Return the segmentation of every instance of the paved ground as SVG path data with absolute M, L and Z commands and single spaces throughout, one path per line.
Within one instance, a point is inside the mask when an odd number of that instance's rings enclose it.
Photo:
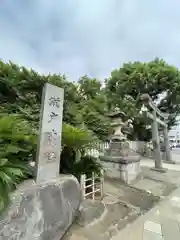
M 122 230 L 120 232 L 117 236 L 113 237 L 112 240 L 120 240 L 122 239 L 131 240 L 178 240 L 180 239 L 180 187 L 174 191 L 171 195 L 161 202 L 147 213 L 145 215 L 141 216 L 134 222 L 133 223 Z
M 104 187 L 105 197 L 101 204 L 103 205 L 95 204 L 92 209 L 86 206 L 81 218 L 71 227 L 68 233 L 64 238 L 64 240 L 92 240 L 96 239 L 103 240 L 119 240 L 123 239 L 128 240 L 180 240 L 180 187 L 176 188 L 180 185 L 180 153 L 173 153 L 173 160 L 175 160 L 177 164 L 169 164 L 163 163 L 164 168 L 169 170 L 165 173 L 161 173 L 149 170 L 154 166 L 154 161 L 150 159 L 145 159 L 141 160 L 141 164 L 143 176 L 136 184 L 129 186 L 123 184 L 116 180 L 106 179 Z M 163 201 L 159 202 L 159 197 L 163 196 L 165 197 Z
M 176 161 L 176 164 L 171 164 L 163 163 L 163 167 L 169 169 L 169 170 L 173 170 L 180 171 L 180 155 L 173 155 L 173 160 Z M 154 160 L 146 158 L 145 158 L 141 160 L 141 166 L 143 166 L 150 167 L 150 168 L 154 167 Z M 179 163 L 178 161 L 179 158 Z
M 160 173 L 155 171 L 151 171 L 147 166 L 153 166 L 153 161 L 145 158 L 142 162 L 142 167 L 143 177 L 136 183 L 130 186 L 123 184 L 118 180 L 106 179 L 104 187 L 105 197 L 101 204 L 97 203 L 85 205 L 83 207 L 83 212 L 81 209 L 81 217 L 70 229 L 68 233 L 64 238 L 64 240 L 92 240 L 96 239 L 103 240 L 117 239 L 142 240 L 156 240 L 156 235 L 149 230 L 154 228 L 158 238 L 163 239 L 161 236 L 163 231 L 165 232 L 167 229 L 166 225 L 172 222 L 172 220 L 169 220 L 169 215 L 173 218 L 174 212 L 179 214 L 179 220 L 180 218 L 180 189 L 172 195 L 173 200 L 168 200 L 172 204 L 179 204 L 179 211 L 167 204 L 167 200 L 165 203 L 161 203 L 161 207 L 152 208 L 158 204 L 160 197 L 164 196 L 166 200 L 168 196 L 180 183 L 180 171 L 175 171 L 174 169 L 178 170 L 176 165 L 166 164 L 169 169 L 166 173 Z M 165 230 L 161 229 L 159 217 L 163 222 L 163 228 L 165 226 Z M 129 226 L 129 230 L 123 229 L 129 224 L 133 224 Z M 174 219 L 173 226 L 179 227 Z M 169 214 L 167 218 L 163 218 L 164 214 Z M 148 212 L 148 214 L 141 217 L 139 216 Z M 118 236 L 118 238 L 113 238 L 113 236 Z M 168 238 L 164 238 L 164 240 L 168 240 Z M 144 239 L 142 238 L 144 233 Z M 174 237 L 173 240 L 177 240 Z M 175 230 L 173 230 L 174 234 Z
M 159 204 L 144 215 L 141 216 L 135 221 L 133 223 L 122 230 L 120 232 L 117 236 L 113 237 L 112 240 L 118 240 L 122 239 L 131 240 L 179 240 L 180 238 L 180 187 L 162 201 Z M 180 184 L 180 172 L 178 177 L 177 171 L 180 171 L 180 154 L 179 152 L 173 152 L 172 155 L 173 160 L 176 161 L 176 164 L 169 164 L 163 163 L 163 167 L 168 169 L 167 173 L 158 176 L 164 179 L 168 180 L 168 176 L 169 176 L 171 172 L 171 182 L 178 183 Z M 143 159 L 141 162 L 141 167 L 148 167 L 150 168 L 154 166 L 154 161 L 150 159 Z M 173 172 L 175 174 L 173 177 Z M 152 177 L 152 171 L 151 174 Z

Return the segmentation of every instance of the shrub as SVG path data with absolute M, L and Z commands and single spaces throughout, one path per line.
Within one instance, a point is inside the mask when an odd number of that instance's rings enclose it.
M 0 212 L 4 210 L 7 206 L 8 205 L 10 200 L 9 196 L 10 192 L 12 192 L 22 180 L 26 179 L 32 174 L 29 167 L 21 164 L 14 164 L 8 161 L 8 159 L 4 158 L 0 158 Z
M 70 173 L 74 175 L 79 179 L 80 175 L 83 174 L 89 174 L 93 172 L 97 173 L 100 172 L 101 166 L 97 163 L 97 159 L 93 157 L 89 156 L 85 156 L 88 149 L 92 148 L 96 148 L 98 144 L 98 139 L 89 131 L 85 129 L 81 128 L 77 128 L 72 126 L 68 124 L 64 124 L 63 126 L 62 135 L 62 148 L 61 157 L 60 168 L 60 172 L 65 174 Z
M 35 158 L 36 148 L 36 133 L 31 127 L 27 121 L 23 119 L 18 115 L 11 115 L 7 116 L 1 116 L 0 121 L 0 157 L 7 158 L 9 162 L 15 163 L 16 161 L 19 162 L 27 162 L 32 160 Z
M 95 174 L 100 174 L 101 169 L 102 167 L 95 157 L 89 156 L 90 155 L 86 155 L 81 157 L 81 161 L 77 163 L 74 163 L 72 169 L 72 174 L 76 176 L 79 181 L 80 179 L 81 174 L 86 174 L 86 175 L 88 178 L 92 176 L 92 172 L 97 173 Z
M 32 134 L 32 130 L 27 122 L 16 115 L 12 115 L 8 116 L 1 116 L 0 121 L 0 212 L 6 207 L 9 202 L 9 193 L 16 188 L 17 184 L 18 184 L 23 180 L 27 178 L 32 177 L 33 173 L 28 164 L 35 156 L 36 146 L 36 136 Z

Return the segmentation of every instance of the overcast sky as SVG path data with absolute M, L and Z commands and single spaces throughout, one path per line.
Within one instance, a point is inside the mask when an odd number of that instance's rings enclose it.
M 108 75 L 112 69 L 119 67 L 123 62 L 137 60 L 147 61 L 152 59 L 157 56 L 163 58 L 173 65 L 180 66 L 180 0 L 75 0 L 1 0 L 0 5 L 0 58 L 6 61 L 11 60 L 27 67 L 31 67 L 40 72 L 47 73 L 49 72 L 64 73 L 68 75 L 70 80 L 75 80 L 85 74 L 102 79 Z

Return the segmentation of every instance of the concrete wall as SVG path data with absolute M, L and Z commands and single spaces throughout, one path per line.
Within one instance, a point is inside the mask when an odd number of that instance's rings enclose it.
M 37 186 L 34 181 L 29 181 L 24 183 L 13 195 L 12 199 L 12 203 L 9 208 L 0 219 L 0 239 L 5 240 L 60 240 L 63 236 L 79 212 L 79 208 L 82 197 L 81 194 L 80 186 L 76 178 L 72 176 L 61 176 L 57 179 L 55 179 L 50 182 L 45 182 Z
M 143 152 L 144 149 L 147 143 L 143 141 L 129 141 L 130 147 L 132 149 L 140 153 Z
M 152 153 L 153 154 L 151 150 L 152 148 L 152 143 L 148 142 L 140 141 L 129 141 L 130 147 L 130 148 L 134 150 L 140 154 L 147 157 L 152 157 Z

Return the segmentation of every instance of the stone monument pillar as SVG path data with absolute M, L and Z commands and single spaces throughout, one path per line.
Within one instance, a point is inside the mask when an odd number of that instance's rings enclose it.
M 42 181 L 46 181 L 50 180 L 59 176 L 59 167 L 60 161 L 61 143 L 62 121 L 63 112 L 64 90 L 58 87 L 47 83 L 44 87 L 42 97 L 41 111 L 40 120 L 40 129 L 38 146 L 36 166 L 37 171 L 36 178 L 37 183 L 40 183 Z

